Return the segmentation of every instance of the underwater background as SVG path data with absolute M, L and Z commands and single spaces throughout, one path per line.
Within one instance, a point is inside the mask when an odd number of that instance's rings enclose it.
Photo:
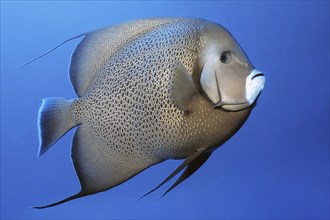
M 109 1 L 1 1 L 1 219 L 169 219 L 329 219 L 329 213 L 329 5 L 329 1 L 173 1 L 129 1 L 123 2 Z M 209 160 L 191 177 L 163 198 L 159 199 L 168 185 L 140 200 L 136 200 L 159 183 L 182 162 L 180 161 L 167 161 L 150 168 L 123 184 L 108 191 L 79 199 L 49 209 L 37 210 L 31 207 L 55 202 L 79 191 L 80 186 L 72 164 L 70 155 L 73 130 L 66 135 L 44 156 L 37 158 L 38 144 L 37 113 L 43 97 L 75 98 L 75 94 L 68 79 L 68 67 L 71 55 L 79 40 L 69 42 L 43 58 L 23 68 L 18 67 L 70 37 L 106 26 L 136 19 L 156 16 L 178 16 L 199 17 L 222 24 L 231 32 L 257 68 L 265 73 L 267 82 L 256 107 L 243 127 L 226 143 L 214 152 Z

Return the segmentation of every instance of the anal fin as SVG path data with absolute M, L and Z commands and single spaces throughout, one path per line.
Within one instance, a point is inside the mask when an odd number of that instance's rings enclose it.
M 72 200 L 78 198 L 82 197 L 88 195 L 83 193 L 83 192 L 79 192 L 81 193 L 78 193 L 69 197 L 66 198 L 60 201 L 50 204 L 42 206 L 36 206 L 32 208 L 39 209 L 43 209 L 53 207 L 64 203 Z
M 46 208 L 56 206 L 75 199 L 107 190 L 118 185 L 132 177 L 154 164 L 153 161 L 146 160 L 139 164 L 133 163 L 126 163 L 115 148 L 107 148 L 108 152 L 104 153 L 104 148 L 102 148 L 102 142 L 98 142 L 96 137 L 94 135 L 93 128 L 87 124 L 81 124 L 75 132 L 72 144 L 72 155 L 71 155 L 76 172 L 82 189 L 78 193 L 60 201 L 47 205 L 34 207 L 38 209 Z M 134 155 L 125 155 L 126 157 L 131 156 L 129 161 L 135 161 Z

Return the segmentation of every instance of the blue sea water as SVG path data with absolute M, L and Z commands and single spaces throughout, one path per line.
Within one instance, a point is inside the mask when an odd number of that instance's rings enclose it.
M 329 213 L 329 5 L 329 1 L 180 1 L 164 1 L 160 2 L 146 1 L 123 2 L 111 1 L 1 1 L 1 219 L 220 219 L 329 219 Z M 152 167 L 123 184 L 108 191 L 69 202 L 59 206 L 43 210 L 30 209 L 32 207 L 57 201 L 77 192 L 80 188 L 71 160 L 70 153 L 73 130 L 64 136 L 52 149 L 40 158 L 36 157 L 38 149 L 37 113 L 43 97 L 74 98 L 75 94 L 68 80 L 68 67 L 71 54 L 79 40 L 70 42 L 43 58 L 23 68 L 17 68 L 27 61 L 41 54 L 67 38 L 105 26 L 135 19 L 156 16 L 184 16 L 204 18 L 221 24 L 230 30 L 247 54 L 254 65 L 266 74 L 267 83 L 256 107 L 243 127 L 225 144 L 215 152 L 202 168 L 191 177 L 163 198 L 158 199 L 169 185 L 140 200 L 135 200 L 155 186 L 179 165 L 181 161 L 168 161 Z

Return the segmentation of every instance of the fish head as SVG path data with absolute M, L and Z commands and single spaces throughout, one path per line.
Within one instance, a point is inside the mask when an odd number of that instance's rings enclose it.
M 209 101 L 213 104 L 214 108 L 220 107 L 229 111 L 239 111 L 247 108 L 253 105 L 256 100 L 263 89 L 265 84 L 265 78 L 264 74 L 253 66 L 244 52 L 231 34 L 226 29 L 219 25 L 210 23 L 203 32 L 205 43 L 201 50 L 199 59 L 200 73 L 200 84 L 202 91 Z

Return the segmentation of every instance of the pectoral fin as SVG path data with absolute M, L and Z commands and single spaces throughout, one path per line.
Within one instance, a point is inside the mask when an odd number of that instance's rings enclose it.
M 156 190 L 166 183 L 184 169 L 187 168 L 184 172 L 174 184 L 165 192 L 163 196 L 180 183 L 186 179 L 194 173 L 208 158 L 211 154 L 211 152 L 197 151 L 195 153 L 190 156 L 176 169 L 165 179 L 156 187 L 147 193 L 143 195 L 140 199 L 155 191 Z
M 182 63 L 178 62 L 176 67 L 175 70 L 171 91 L 171 96 L 173 101 L 178 108 L 184 111 L 188 111 L 189 109 L 188 107 L 189 103 L 194 95 L 194 94 L 199 93 L 198 92 L 195 85 L 193 80 Z

